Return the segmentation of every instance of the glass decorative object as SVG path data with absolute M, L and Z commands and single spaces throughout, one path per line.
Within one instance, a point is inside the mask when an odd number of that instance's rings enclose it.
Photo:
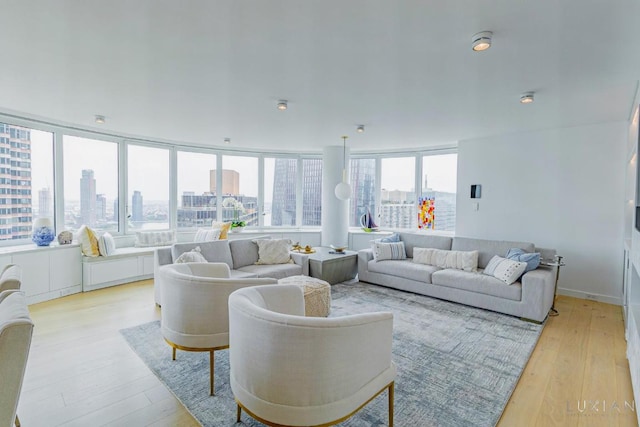
M 49 246 L 52 241 L 56 238 L 56 236 L 53 225 L 53 221 L 49 218 L 39 218 L 34 221 L 33 225 L 32 240 L 38 246 Z

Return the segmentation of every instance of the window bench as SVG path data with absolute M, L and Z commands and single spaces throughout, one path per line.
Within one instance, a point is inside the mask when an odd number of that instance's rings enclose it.
M 90 257 L 82 256 L 82 291 L 84 292 L 146 279 L 153 278 L 154 256 L 155 247 L 125 247 L 116 249 L 116 253 L 108 256 Z

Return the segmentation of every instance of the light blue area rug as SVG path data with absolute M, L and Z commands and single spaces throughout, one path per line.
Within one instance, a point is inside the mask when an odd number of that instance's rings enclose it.
M 332 316 L 384 310 L 394 312 L 393 358 L 398 368 L 395 390 L 395 425 L 402 427 L 449 426 L 494 426 L 498 421 L 539 337 L 543 327 L 512 317 L 414 294 L 362 283 L 333 285 L 332 290 Z M 235 426 L 236 407 L 229 384 L 228 350 L 216 352 L 215 386 L 216 396 L 209 396 L 208 353 L 177 352 L 177 361 L 171 361 L 171 350 L 160 334 L 159 322 L 157 321 L 120 331 L 128 343 L 149 367 L 204 426 Z M 387 426 L 387 396 L 385 392 L 348 420 L 339 425 L 348 427 Z M 243 423 L 247 426 L 263 426 L 258 423 L 243 413 Z

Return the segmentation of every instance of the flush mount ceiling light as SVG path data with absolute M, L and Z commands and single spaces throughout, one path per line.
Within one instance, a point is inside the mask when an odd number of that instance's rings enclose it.
M 286 110 L 288 107 L 287 100 L 279 100 L 277 106 L 278 109 L 282 111 Z
M 99 124 L 104 124 L 106 120 L 105 121 L 105 116 L 101 115 L 95 115 L 95 122 Z
M 491 46 L 492 31 L 483 31 L 473 35 L 472 40 L 472 49 L 475 51 L 483 51 L 489 49 Z
M 522 94 L 520 98 L 520 103 L 525 104 L 526 104 L 534 102 L 534 92 L 526 92 Z
M 358 125 L 356 130 L 358 133 L 362 133 L 366 130 L 365 129 L 364 125 Z
M 350 185 L 346 182 L 347 180 L 346 167 L 346 142 L 347 136 L 342 136 L 343 142 L 343 161 L 342 182 L 336 185 L 334 192 L 336 197 L 340 200 L 349 200 L 351 193 L 351 189 Z
M 225 144 L 229 144 L 231 143 L 231 139 L 229 138 L 224 138 L 224 142 Z

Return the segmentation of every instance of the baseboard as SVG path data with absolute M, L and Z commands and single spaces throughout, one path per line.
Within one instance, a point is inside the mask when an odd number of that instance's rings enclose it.
M 82 292 L 82 285 L 76 285 L 60 289 L 51 291 L 35 295 L 29 295 L 26 297 L 28 305 L 34 304 L 55 299 L 74 294 Z
M 615 297 L 606 295 L 591 293 L 569 289 L 563 288 L 558 288 L 557 293 L 561 295 L 569 296 L 577 298 L 605 303 L 622 306 L 623 302 L 621 297 Z
M 83 285 L 82 292 L 86 292 L 105 288 L 120 285 L 142 280 L 150 279 L 153 278 L 153 274 L 146 275 L 142 275 L 131 277 L 129 277 L 113 281 L 99 283 L 88 285 Z

